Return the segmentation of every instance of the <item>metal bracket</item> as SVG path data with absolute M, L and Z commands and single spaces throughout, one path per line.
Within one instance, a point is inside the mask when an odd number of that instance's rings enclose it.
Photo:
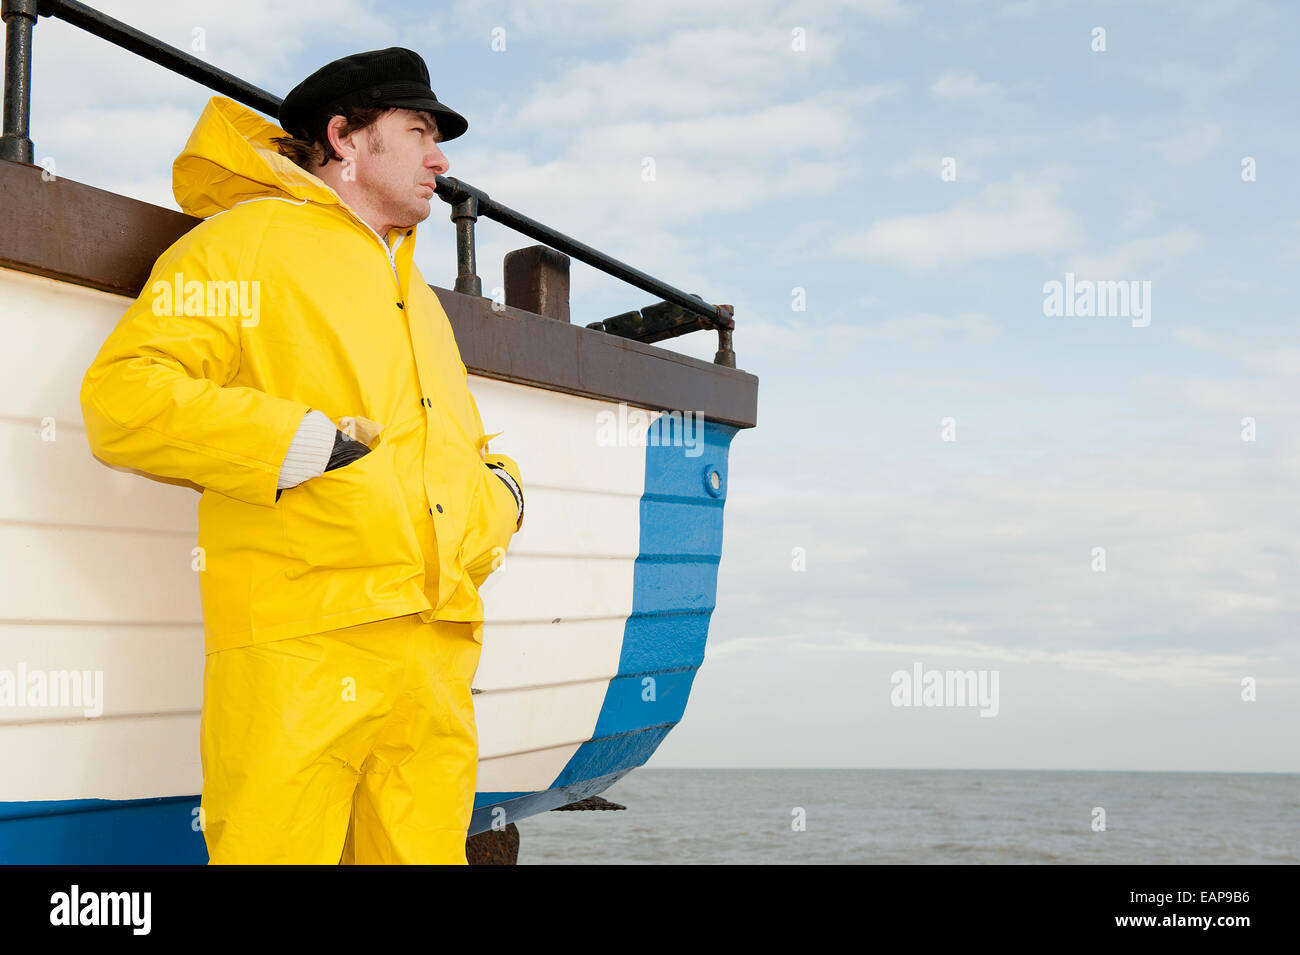
M 734 308 L 729 305 L 708 306 L 716 312 L 717 318 L 710 318 L 688 310 L 675 303 L 660 301 L 637 311 L 627 312 L 595 322 L 588 323 L 587 327 L 645 343 L 652 343 L 703 329 L 716 330 L 719 336 L 719 345 L 713 363 L 735 368 L 735 356 L 732 347 L 732 333 L 734 329 Z M 708 305 L 698 294 L 692 297 Z

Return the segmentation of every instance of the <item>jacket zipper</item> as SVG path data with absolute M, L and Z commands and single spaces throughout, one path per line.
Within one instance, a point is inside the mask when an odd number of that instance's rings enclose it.
M 371 227 L 348 209 L 355 220 L 363 225 L 372 236 L 374 236 L 384 250 L 390 264 L 391 270 L 397 285 L 399 295 L 401 295 L 400 279 L 396 267 L 394 254 L 406 236 L 406 232 L 400 233 L 391 250 L 383 238 Z

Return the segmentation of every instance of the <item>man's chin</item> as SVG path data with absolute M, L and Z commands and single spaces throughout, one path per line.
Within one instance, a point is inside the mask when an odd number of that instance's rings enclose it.
M 405 210 L 404 222 L 399 228 L 409 228 L 419 224 L 431 215 L 431 204 L 429 199 L 419 200 L 416 205 Z

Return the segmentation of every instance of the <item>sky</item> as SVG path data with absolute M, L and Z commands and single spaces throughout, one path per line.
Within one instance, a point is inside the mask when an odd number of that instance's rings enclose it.
M 1299 772 L 1300 332 L 1292 285 L 1300 267 L 1295 70 L 1285 65 L 1300 36 L 1300 6 L 1251 0 L 684 2 L 621 5 L 585 0 L 416 3 L 333 0 L 246 2 L 99 0 L 97 7 L 280 95 L 320 65 L 345 54 L 402 44 L 424 55 L 437 96 L 470 119 L 470 133 L 446 146 L 450 171 L 510 206 L 679 287 L 736 307 L 736 364 L 760 378 L 758 425 L 733 439 L 716 612 L 685 717 L 651 759 L 650 766 L 894 767 Z M 53 161 L 57 174 L 175 209 L 169 169 L 211 93 L 55 20 L 35 28 L 32 126 L 37 162 Z M 895 673 L 921 668 L 999 673 L 996 717 L 968 706 L 895 706 Z M 572 274 L 573 321 L 584 323 L 649 304 L 646 294 L 576 262 Z M 1051 313 L 1051 283 L 1135 283 L 1127 311 Z M 430 283 L 452 286 L 455 233 L 430 221 L 421 230 L 416 260 Z M 480 219 L 478 255 L 486 295 L 500 286 L 502 255 L 533 241 Z M 700 332 L 664 346 L 711 361 L 717 337 Z

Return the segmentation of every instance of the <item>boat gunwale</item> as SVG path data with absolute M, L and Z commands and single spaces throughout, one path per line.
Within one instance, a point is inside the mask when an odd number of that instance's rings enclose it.
M 467 370 L 472 374 L 558 392 L 656 410 L 680 410 L 702 414 L 706 419 L 741 429 L 756 427 L 758 378 L 752 374 L 580 325 L 561 321 L 507 305 L 494 307 L 492 300 L 430 285 L 448 315 Z M 6 227 L 0 230 L 0 267 L 133 298 L 142 290 L 157 259 L 171 244 L 204 220 L 72 180 L 52 177 L 40 166 L 0 160 L 0 208 L 5 210 Z

